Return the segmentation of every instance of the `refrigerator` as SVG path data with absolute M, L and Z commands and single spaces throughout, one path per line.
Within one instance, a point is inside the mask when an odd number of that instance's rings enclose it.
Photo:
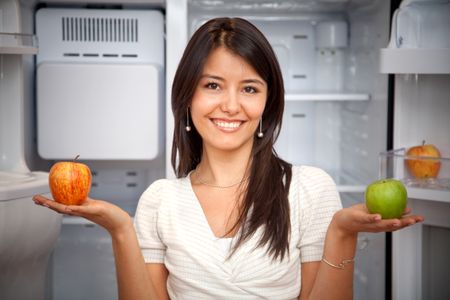
M 157 128 L 162 146 L 153 159 L 138 159 L 95 157 L 85 160 L 95 172 L 92 197 L 110 199 L 133 215 L 140 194 L 147 185 L 161 177 L 174 177 L 170 161 L 174 123 L 170 105 L 171 85 L 180 58 L 190 36 L 203 23 L 210 18 L 220 16 L 244 17 L 254 23 L 266 36 L 277 54 L 285 82 L 286 102 L 282 129 L 275 149 L 281 157 L 295 165 L 312 165 L 322 168 L 330 174 L 336 182 L 344 207 L 363 202 L 365 186 L 382 177 L 395 177 L 406 182 L 412 208 L 426 217 L 426 224 L 392 234 L 359 234 L 354 277 L 354 299 L 445 299 L 448 291 L 443 280 L 448 277 L 449 254 L 450 187 L 445 185 L 448 176 L 450 151 L 450 74 L 448 1 L 440 0 L 404 1 L 368 0 L 154 0 L 84 0 L 49 0 L 45 1 L 21 0 L 25 26 L 31 32 L 36 32 L 36 16 L 39 9 L 87 10 L 84 17 L 89 17 L 93 10 L 112 10 L 121 13 L 127 10 L 157 10 L 163 17 L 164 59 L 162 66 L 161 107 L 162 125 Z M 93 224 L 77 218 L 64 218 L 60 236 L 51 260 L 47 280 L 46 299 L 117 299 L 115 272 L 110 239 L 105 231 Z M 404 166 L 405 149 L 421 143 L 424 139 L 439 146 L 442 156 L 441 177 L 443 184 L 438 187 L 412 181 Z M 60 157 L 43 157 L 38 151 L 39 135 L 36 126 L 39 107 L 37 84 L 37 61 L 30 59 L 24 63 L 28 76 L 25 84 L 28 109 L 27 160 L 34 170 L 45 170 Z

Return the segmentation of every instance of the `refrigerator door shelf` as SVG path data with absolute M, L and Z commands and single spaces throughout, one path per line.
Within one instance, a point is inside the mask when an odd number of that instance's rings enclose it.
M 0 54 L 38 54 L 37 39 L 35 35 L 18 33 L 17 33 L 0 33 Z
M 401 180 L 406 186 L 409 198 L 424 200 L 431 200 L 441 202 L 450 203 L 450 158 L 446 157 L 442 157 L 438 159 L 430 157 L 420 156 L 407 156 L 405 147 L 380 153 L 380 176 L 383 178 L 388 178 L 393 177 Z M 408 170 L 406 163 L 408 159 L 434 162 L 440 164 L 439 171 L 435 178 L 416 179 Z M 445 156 L 446 151 L 442 152 Z
M 401 74 L 450 74 L 450 48 L 430 49 L 419 48 L 413 49 L 409 49 L 383 48 L 380 53 L 380 73 Z
M 17 173 L 0 171 L 0 201 L 8 201 L 22 198 L 26 197 L 30 197 L 36 194 L 45 194 L 50 192 L 48 184 L 48 173 L 39 171 L 27 173 Z

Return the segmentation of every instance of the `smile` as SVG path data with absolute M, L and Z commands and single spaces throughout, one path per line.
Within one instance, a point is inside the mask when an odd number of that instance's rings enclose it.
M 234 121 L 229 120 L 217 119 L 212 119 L 212 122 L 221 130 L 229 132 L 232 132 L 236 130 L 240 127 L 243 122 L 244 121 L 240 121 L 232 120 Z

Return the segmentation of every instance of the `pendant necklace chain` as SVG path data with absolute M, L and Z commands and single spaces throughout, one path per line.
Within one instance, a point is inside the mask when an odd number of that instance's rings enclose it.
M 249 178 L 247 177 L 245 177 L 239 181 L 230 185 L 216 185 L 208 183 L 202 180 L 198 175 L 198 170 L 196 167 L 195 171 L 197 174 L 197 181 L 203 185 L 215 188 L 219 188 L 224 189 L 233 187 L 240 184 L 244 182 Z

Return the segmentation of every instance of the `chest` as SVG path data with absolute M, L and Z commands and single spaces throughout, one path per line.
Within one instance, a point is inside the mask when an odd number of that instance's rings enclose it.
M 239 212 L 240 200 L 238 188 L 224 189 L 207 187 L 207 186 L 198 185 L 193 187 L 193 191 L 204 218 L 210 229 L 215 237 L 230 237 L 234 236 L 238 228 L 237 223 L 239 216 Z
M 249 298 L 249 295 L 254 295 L 257 300 L 267 297 L 271 293 L 275 293 L 268 299 L 283 299 L 280 295 L 289 295 L 288 300 L 298 296 L 300 285 L 300 254 L 295 241 L 291 242 L 289 258 L 282 261 L 275 261 L 266 255 L 267 247 L 256 247 L 263 230 L 259 230 L 250 239 L 240 246 L 232 256 L 228 257 L 229 252 L 224 249 L 224 240 L 214 235 L 213 229 L 209 224 L 199 202 L 197 206 L 183 207 L 177 205 L 177 209 L 171 209 L 169 213 L 163 215 L 158 221 L 165 229 L 160 231 L 162 240 L 166 246 L 165 259 L 164 263 L 169 271 L 169 285 L 173 285 L 179 292 L 181 284 L 190 290 L 201 291 L 203 298 L 207 293 L 219 291 L 222 294 L 211 294 L 209 298 L 221 298 L 225 299 L 236 298 Z M 205 289 L 205 280 L 214 287 Z M 295 233 L 291 238 L 295 240 L 297 238 Z M 256 297 L 259 292 L 261 297 Z

